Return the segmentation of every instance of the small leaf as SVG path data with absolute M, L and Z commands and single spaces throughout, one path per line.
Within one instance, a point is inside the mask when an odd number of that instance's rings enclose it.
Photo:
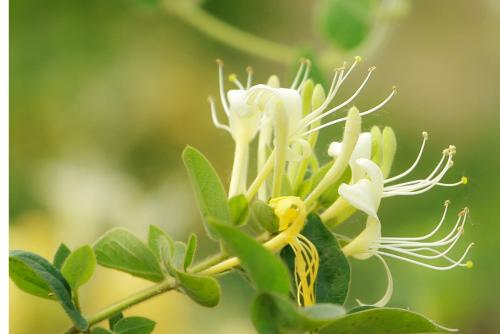
M 92 329 L 91 334 L 113 334 L 113 332 L 107 329 L 100 327 L 96 327 Z
M 155 322 L 147 318 L 134 316 L 135 317 L 126 317 L 118 321 L 115 326 L 113 331 L 117 334 L 147 334 L 152 333 L 156 324 Z
M 252 214 L 256 222 L 267 231 L 271 233 L 277 232 L 279 228 L 279 218 L 275 214 L 273 209 L 266 203 L 260 200 L 256 200 L 251 207 Z
M 140 277 L 151 281 L 158 282 L 164 280 L 164 274 L 157 259 L 151 250 L 140 240 L 127 230 L 121 228 L 117 228 L 108 232 L 97 241 L 94 246 L 95 255 L 98 263 L 102 266 L 126 272 L 134 276 Z
M 71 252 L 71 250 L 63 243 L 61 243 L 56 252 L 53 259 L 53 264 L 55 268 L 60 270 L 64 262 L 64 261 Z
M 170 264 L 177 270 L 182 270 L 184 266 L 184 263 L 187 250 L 187 247 L 185 243 L 179 241 L 175 241 L 174 246 L 174 254 Z
M 197 202 L 209 236 L 215 237 L 207 224 L 209 217 L 228 225 L 232 225 L 232 219 L 227 199 L 227 196 L 221 181 L 212 165 L 198 150 L 188 146 L 184 151 L 182 157 L 196 195 Z
M 245 195 L 241 194 L 230 198 L 228 202 L 231 214 L 233 225 L 238 226 L 244 225 L 248 221 L 249 211 L 248 202 Z
M 75 290 L 84 284 L 91 278 L 93 274 L 95 269 L 96 261 L 95 256 L 93 250 L 88 244 L 77 249 L 70 254 L 64 262 L 61 271 L 64 277 L 72 289 Z
M 197 235 L 192 233 L 189 238 L 185 257 L 184 259 L 183 268 L 185 271 L 192 264 L 195 254 L 197 246 Z
M 271 252 L 262 246 L 260 243 L 249 236 L 233 227 L 213 222 L 211 225 L 223 242 L 228 251 L 239 258 L 242 266 L 256 287 L 258 291 L 265 292 L 272 292 L 284 295 L 288 295 L 290 288 L 290 279 L 288 271 L 283 262 Z
M 122 312 L 119 312 L 115 314 L 108 319 L 110 329 L 114 330 L 116 323 L 124 317 Z
M 259 333 L 277 333 L 290 332 L 286 330 L 299 331 L 311 331 L 327 324 L 345 314 L 345 310 L 341 306 L 332 304 L 317 304 L 309 307 L 301 308 L 298 307 L 288 299 L 280 295 L 265 293 L 261 293 L 256 297 L 252 306 L 252 322 Z
M 407 310 L 395 308 L 376 308 L 349 314 L 334 321 L 320 330 L 318 334 L 356 334 L 360 333 L 375 334 L 398 334 L 403 333 L 407 334 L 416 333 L 439 333 L 453 331 L 438 325 L 432 321 L 417 313 L 411 312 Z
M 55 300 L 51 288 L 47 282 L 37 274 L 38 273 L 27 264 L 13 256 L 9 256 L 9 276 L 19 289 L 28 293 L 35 296 Z
M 374 18 L 374 12 L 375 6 L 373 0 L 322 0 L 317 7 L 316 16 L 316 20 L 319 24 L 319 30 L 323 35 L 326 38 L 342 49 L 350 50 L 361 44 L 368 36 L 373 24 Z
M 67 314 L 71 319 L 78 330 L 83 331 L 88 328 L 88 323 L 75 306 L 72 301 L 70 287 L 61 274 L 50 262 L 36 254 L 19 250 L 15 251 L 11 251 L 9 257 L 10 275 L 16 285 L 21 289 L 31 294 L 40 293 L 48 288 L 50 293 L 54 295 L 60 303 Z M 45 285 L 39 285 L 43 281 Z M 30 271 L 26 270 L 27 267 Z
M 180 283 L 184 291 L 192 300 L 201 305 L 207 307 L 212 307 L 216 306 L 219 302 L 220 296 L 220 287 L 218 283 L 214 278 L 207 276 L 195 275 L 182 272 L 177 272 L 176 276 Z
M 156 226 L 151 224 L 149 227 L 148 238 L 148 246 L 155 256 L 159 262 L 170 261 L 170 259 L 174 253 L 174 242 L 163 230 Z

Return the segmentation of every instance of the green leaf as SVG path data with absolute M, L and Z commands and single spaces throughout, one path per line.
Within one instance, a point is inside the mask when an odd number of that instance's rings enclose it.
M 153 253 L 159 262 L 170 261 L 170 259 L 174 253 L 174 242 L 163 230 L 156 226 L 151 224 L 149 227 L 148 238 L 148 245 L 150 249 Z
M 382 334 L 439 333 L 452 331 L 439 325 L 419 314 L 402 309 L 394 308 L 377 308 L 349 314 L 344 317 L 334 321 L 319 331 L 319 334 L 356 334 L 360 333 L 371 334 Z
M 64 261 L 71 252 L 71 250 L 63 243 L 61 243 L 56 252 L 53 259 L 53 264 L 55 268 L 60 270 L 64 262 Z
M 174 246 L 174 252 L 173 257 L 170 264 L 177 270 L 182 270 L 184 266 L 184 263 L 187 250 L 187 247 L 185 243 L 179 241 L 175 241 Z
M 177 272 L 176 276 L 180 283 L 183 290 L 192 300 L 201 305 L 207 307 L 212 307 L 216 306 L 219 302 L 220 298 L 220 287 L 218 283 L 214 278 L 207 276 L 195 275 L 182 272 Z
M 288 271 L 283 262 L 271 252 L 262 246 L 260 243 L 249 236 L 233 227 L 213 222 L 212 221 L 211 225 L 223 242 L 228 251 L 239 258 L 242 266 L 256 287 L 258 291 L 265 292 L 272 292 L 284 295 L 288 295 L 290 288 L 290 279 Z
M 208 219 L 212 218 L 224 224 L 231 225 L 232 221 L 231 213 L 228 205 L 227 196 L 221 181 L 212 165 L 198 150 L 188 146 L 184 151 L 182 157 L 194 189 L 198 205 L 208 233 L 213 238 L 214 236 L 208 224 Z
M 107 329 L 100 327 L 96 327 L 92 329 L 91 334 L 113 334 L 113 332 Z
M 114 329 L 116 324 L 119 320 L 123 319 L 123 317 L 124 317 L 122 312 L 119 312 L 111 316 L 108 320 L 110 329 Z
M 116 228 L 108 232 L 104 235 L 95 243 L 94 248 L 95 253 L 98 264 L 102 266 L 126 272 L 134 276 L 140 277 L 151 281 L 158 282 L 164 280 L 164 275 L 157 259 L 151 250 L 140 240 L 127 230 L 120 228 Z
M 247 222 L 249 214 L 249 209 L 248 202 L 244 194 L 240 194 L 229 199 L 229 207 L 231 214 L 233 225 L 238 226 L 244 225 Z
M 147 334 L 152 333 L 156 324 L 155 322 L 147 318 L 134 316 L 135 317 L 126 317 L 118 321 L 115 326 L 113 331 L 117 334 Z
M 341 306 L 332 304 L 317 304 L 309 307 L 299 308 L 287 298 L 279 295 L 266 293 L 260 293 L 255 299 L 252 306 L 251 318 L 254 325 L 259 333 L 278 333 L 289 332 L 286 330 L 299 331 L 311 331 L 327 324 L 345 314 L 345 310 Z
M 186 270 L 192 263 L 193 262 L 197 246 L 197 235 L 192 233 L 189 238 L 183 265 L 183 269 Z
M 11 251 L 9 257 L 10 275 L 15 284 L 21 289 L 26 292 L 40 296 L 41 292 L 46 293 L 48 287 L 48 293 L 53 294 L 59 301 L 65 311 L 71 319 L 78 330 L 83 331 L 88 328 L 88 323 L 75 306 L 72 301 L 70 287 L 60 272 L 49 262 L 45 259 L 33 253 L 18 250 L 16 251 Z M 43 280 L 44 284 L 40 285 Z
M 267 231 L 271 233 L 276 233 L 279 229 L 279 218 L 275 214 L 273 208 L 266 203 L 260 200 L 256 200 L 251 207 L 252 214 L 256 222 Z
M 61 270 L 62 274 L 72 289 L 76 291 L 79 287 L 86 283 L 92 276 L 94 272 L 96 263 L 96 259 L 93 250 L 88 244 L 77 249 L 70 254 L 64 262 Z
M 35 296 L 53 300 L 55 299 L 50 286 L 40 275 L 26 263 L 12 255 L 12 252 L 9 258 L 9 276 L 19 289 L 28 293 Z
M 323 303 L 343 304 L 348 294 L 350 282 L 350 266 L 336 239 L 330 231 L 326 228 L 317 215 L 312 214 L 308 216 L 306 225 L 301 233 L 315 245 L 320 258 L 320 264 L 318 274 L 315 285 L 316 295 L 316 302 Z
M 332 42 L 337 46 L 345 50 L 350 50 L 360 45 L 368 36 L 372 27 L 374 19 L 375 5 L 373 0 L 321 0 L 318 5 L 316 13 L 316 22 L 318 22 L 319 30 L 325 38 Z

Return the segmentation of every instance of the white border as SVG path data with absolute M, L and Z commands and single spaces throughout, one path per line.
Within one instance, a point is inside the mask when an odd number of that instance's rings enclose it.
M 0 222 L 1 226 L 0 235 L 0 243 L 2 250 L 2 254 L 0 257 L 0 265 L 1 271 L 0 276 L 2 296 L 0 304 L 0 312 L 1 316 L 0 321 L 0 333 L 9 333 L 9 290 L 8 263 L 9 235 L 8 231 L 9 219 L 9 207 L 8 203 L 9 193 L 9 185 L 8 170 L 9 166 L 8 151 L 9 125 L 9 89 L 8 85 L 9 67 L 9 47 L 8 43 L 9 37 L 9 1 L 0 1 L 0 100 L 0 188 L 0 216 L 1 214 Z

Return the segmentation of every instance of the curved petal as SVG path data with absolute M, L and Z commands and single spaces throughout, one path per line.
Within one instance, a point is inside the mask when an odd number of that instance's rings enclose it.
M 346 245 L 342 249 L 342 250 L 346 256 L 351 256 L 357 259 L 363 260 L 369 258 L 375 254 L 373 247 L 381 237 L 381 226 L 380 222 L 378 218 L 369 216 L 367 219 L 365 228 L 359 235 Z
M 356 160 L 356 164 L 362 168 L 363 170 L 374 184 L 380 190 L 381 194 L 383 191 L 384 177 L 382 172 L 380 168 L 377 164 L 370 160 L 368 159 L 362 158 Z
M 371 154 L 372 138 L 371 133 L 367 132 L 363 132 L 359 137 L 349 162 L 352 172 L 352 178 L 353 182 L 356 182 L 364 176 L 364 171 L 362 167 L 357 164 L 358 159 L 371 159 Z
M 383 258 L 383 257 L 377 254 L 374 254 L 382 263 L 386 272 L 387 278 L 387 286 L 386 291 L 384 295 L 380 300 L 373 304 L 366 304 L 362 303 L 359 299 L 356 300 L 360 306 L 367 306 L 384 307 L 388 303 L 392 296 L 393 292 L 393 280 L 392 275 L 388 266 L 386 262 Z
M 374 183 L 367 179 L 362 179 L 355 184 L 349 185 L 344 183 L 340 186 L 338 191 L 339 195 L 356 208 L 364 212 L 371 217 L 377 217 L 377 212 L 382 196 L 382 192 L 374 184 Z

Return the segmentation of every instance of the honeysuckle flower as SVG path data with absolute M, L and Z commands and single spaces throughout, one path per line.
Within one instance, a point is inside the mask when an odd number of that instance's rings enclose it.
M 260 130 L 263 134 L 259 141 L 259 150 L 258 173 L 269 173 L 273 167 L 278 175 L 283 174 L 285 160 L 292 161 L 299 161 L 308 157 L 312 151 L 309 140 L 311 135 L 326 127 L 345 121 L 346 117 L 337 118 L 321 124 L 322 120 L 340 110 L 354 100 L 359 94 L 368 81 L 375 68 L 370 68 L 364 80 L 355 92 L 347 99 L 333 107 L 331 105 L 340 88 L 361 59 L 357 56 L 354 61 L 348 68 L 347 63 L 335 70 L 331 85 L 327 94 L 322 96 L 320 88 L 311 89 L 312 100 L 322 100 L 311 109 L 311 105 L 304 107 L 304 100 L 302 95 L 307 87 L 310 64 L 309 60 L 303 60 L 290 88 L 280 88 L 278 79 L 274 77 L 268 81 L 268 85 L 260 84 L 252 86 L 252 71 L 248 70 L 248 79 L 245 87 L 234 75 L 230 75 L 230 79 L 238 88 L 230 91 L 225 95 L 222 64 L 219 60 L 219 81 L 221 102 L 228 121 L 228 125 L 221 123 L 218 119 L 214 100 L 210 97 L 212 119 L 216 127 L 226 130 L 231 134 L 235 142 L 235 155 L 229 195 L 233 196 L 240 193 L 245 192 L 248 163 L 248 144 Z M 390 94 L 378 105 L 360 113 L 361 117 L 381 109 L 391 99 L 395 92 L 394 87 Z M 265 166 L 268 159 L 275 150 L 274 166 Z M 280 183 L 273 186 L 273 196 L 279 195 Z M 283 113 L 278 112 L 283 108 Z M 265 195 L 263 190 L 260 195 Z
M 377 217 L 368 216 L 365 229 L 355 238 L 342 248 L 344 254 L 362 260 L 367 259 L 374 256 L 382 262 L 387 276 L 387 287 L 384 296 L 378 301 L 372 305 L 380 307 L 385 306 L 391 298 L 393 290 L 393 279 L 389 268 L 383 257 L 392 258 L 427 268 L 443 271 L 452 269 L 456 267 L 461 267 L 472 268 L 474 262 L 470 261 L 464 261 L 470 250 L 474 244 L 470 243 L 459 259 L 455 260 L 447 255 L 454 247 L 464 232 L 464 225 L 466 221 L 469 210 L 465 208 L 459 213 L 458 218 L 454 226 L 446 236 L 440 239 L 432 241 L 432 237 L 438 233 L 443 225 L 448 209 L 449 201 L 446 201 L 444 212 L 439 222 L 431 232 L 425 235 L 417 237 L 385 237 L 381 236 L 381 224 Z M 449 263 L 446 265 L 436 265 L 431 262 L 435 260 L 443 260 Z M 362 303 L 358 300 L 361 305 L 366 305 Z
M 417 166 L 422 156 L 428 137 L 427 131 L 422 133 L 423 139 L 418 155 L 413 164 L 405 171 L 395 176 L 389 178 L 385 178 L 381 167 L 371 160 L 372 136 L 372 132 L 366 132 L 361 134 L 349 162 L 352 173 L 351 184 L 341 184 L 338 191 L 340 196 L 356 208 L 370 215 L 374 216 L 378 209 L 381 199 L 394 196 L 417 195 L 425 192 L 436 186 L 446 186 L 444 187 L 456 186 L 467 183 L 467 177 L 462 177 L 460 181 L 453 183 L 446 183 L 440 182 L 447 172 L 453 165 L 453 157 L 456 152 L 455 146 L 451 145 L 446 149 L 443 150 L 441 158 L 429 175 L 425 179 L 421 179 L 395 184 L 394 182 L 410 174 Z M 330 155 L 336 157 L 342 145 L 341 143 L 333 142 L 330 146 L 328 152 Z M 332 210 L 323 215 L 324 220 L 329 218 L 336 213 Z

